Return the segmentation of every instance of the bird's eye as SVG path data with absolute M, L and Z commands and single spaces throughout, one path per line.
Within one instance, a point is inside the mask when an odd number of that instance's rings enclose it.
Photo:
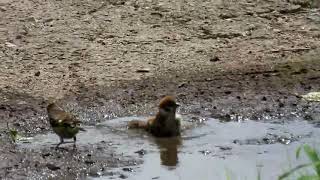
M 170 110 L 170 108 L 167 107 L 163 109 L 166 111 L 167 112 L 171 111 Z

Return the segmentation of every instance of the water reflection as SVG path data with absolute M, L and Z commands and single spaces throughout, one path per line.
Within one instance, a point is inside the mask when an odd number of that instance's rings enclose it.
M 170 169 L 174 169 L 174 167 L 176 167 L 179 161 L 178 154 L 178 149 L 181 145 L 182 143 L 182 139 L 179 137 L 174 137 L 172 138 L 156 138 L 155 141 L 160 151 L 160 157 L 161 163 L 162 165 L 170 167 Z

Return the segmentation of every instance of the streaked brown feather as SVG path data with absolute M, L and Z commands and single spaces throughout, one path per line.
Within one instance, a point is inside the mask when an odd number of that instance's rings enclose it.
M 61 123 L 68 124 L 73 126 L 82 123 L 74 117 L 74 116 L 69 113 L 65 111 L 60 107 L 53 103 L 49 105 L 48 104 L 47 110 L 50 121 L 50 122 L 57 123 Z
M 133 120 L 128 123 L 128 128 L 131 129 L 147 129 L 148 126 L 147 122 L 139 120 Z

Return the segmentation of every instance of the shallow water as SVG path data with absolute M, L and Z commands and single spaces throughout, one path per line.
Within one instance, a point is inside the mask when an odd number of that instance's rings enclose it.
M 135 130 L 127 130 L 126 125 L 128 120 L 137 119 L 141 119 L 144 117 L 125 117 L 106 121 L 95 126 L 90 126 L 86 127 L 87 131 L 79 133 L 77 143 L 78 147 L 104 142 L 107 146 L 112 146 L 118 153 L 122 153 L 126 156 L 131 156 L 143 159 L 143 163 L 135 167 L 123 168 L 118 169 L 130 179 L 143 180 L 157 179 L 170 180 L 178 179 L 189 180 L 199 179 L 203 180 L 222 179 L 227 179 L 228 175 L 231 179 L 257 179 L 258 172 L 261 172 L 262 179 L 277 179 L 277 176 L 282 173 L 290 167 L 307 161 L 305 157 L 298 161 L 294 158 L 297 147 L 303 143 L 314 144 L 319 144 L 320 129 L 314 127 L 306 121 L 293 121 L 281 124 L 258 122 L 249 120 L 238 122 L 220 122 L 216 119 L 208 119 L 202 122 L 198 120 L 194 121 L 183 121 L 184 130 L 181 138 L 153 138 L 144 132 Z M 30 148 L 38 148 L 52 146 L 52 144 L 58 142 L 58 138 L 55 134 L 38 135 L 29 140 L 31 142 L 21 145 Z M 102 176 L 94 179 L 120 179 L 119 176 Z

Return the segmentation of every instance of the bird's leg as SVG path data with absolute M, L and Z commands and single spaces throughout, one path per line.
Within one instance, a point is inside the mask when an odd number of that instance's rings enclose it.
M 73 137 L 74 143 L 73 147 L 75 150 L 76 146 L 76 136 Z
M 60 145 L 64 143 L 64 142 L 63 138 L 59 136 L 60 140 L 60 141 L 57 145 L 56 147 L 57 149 Z

